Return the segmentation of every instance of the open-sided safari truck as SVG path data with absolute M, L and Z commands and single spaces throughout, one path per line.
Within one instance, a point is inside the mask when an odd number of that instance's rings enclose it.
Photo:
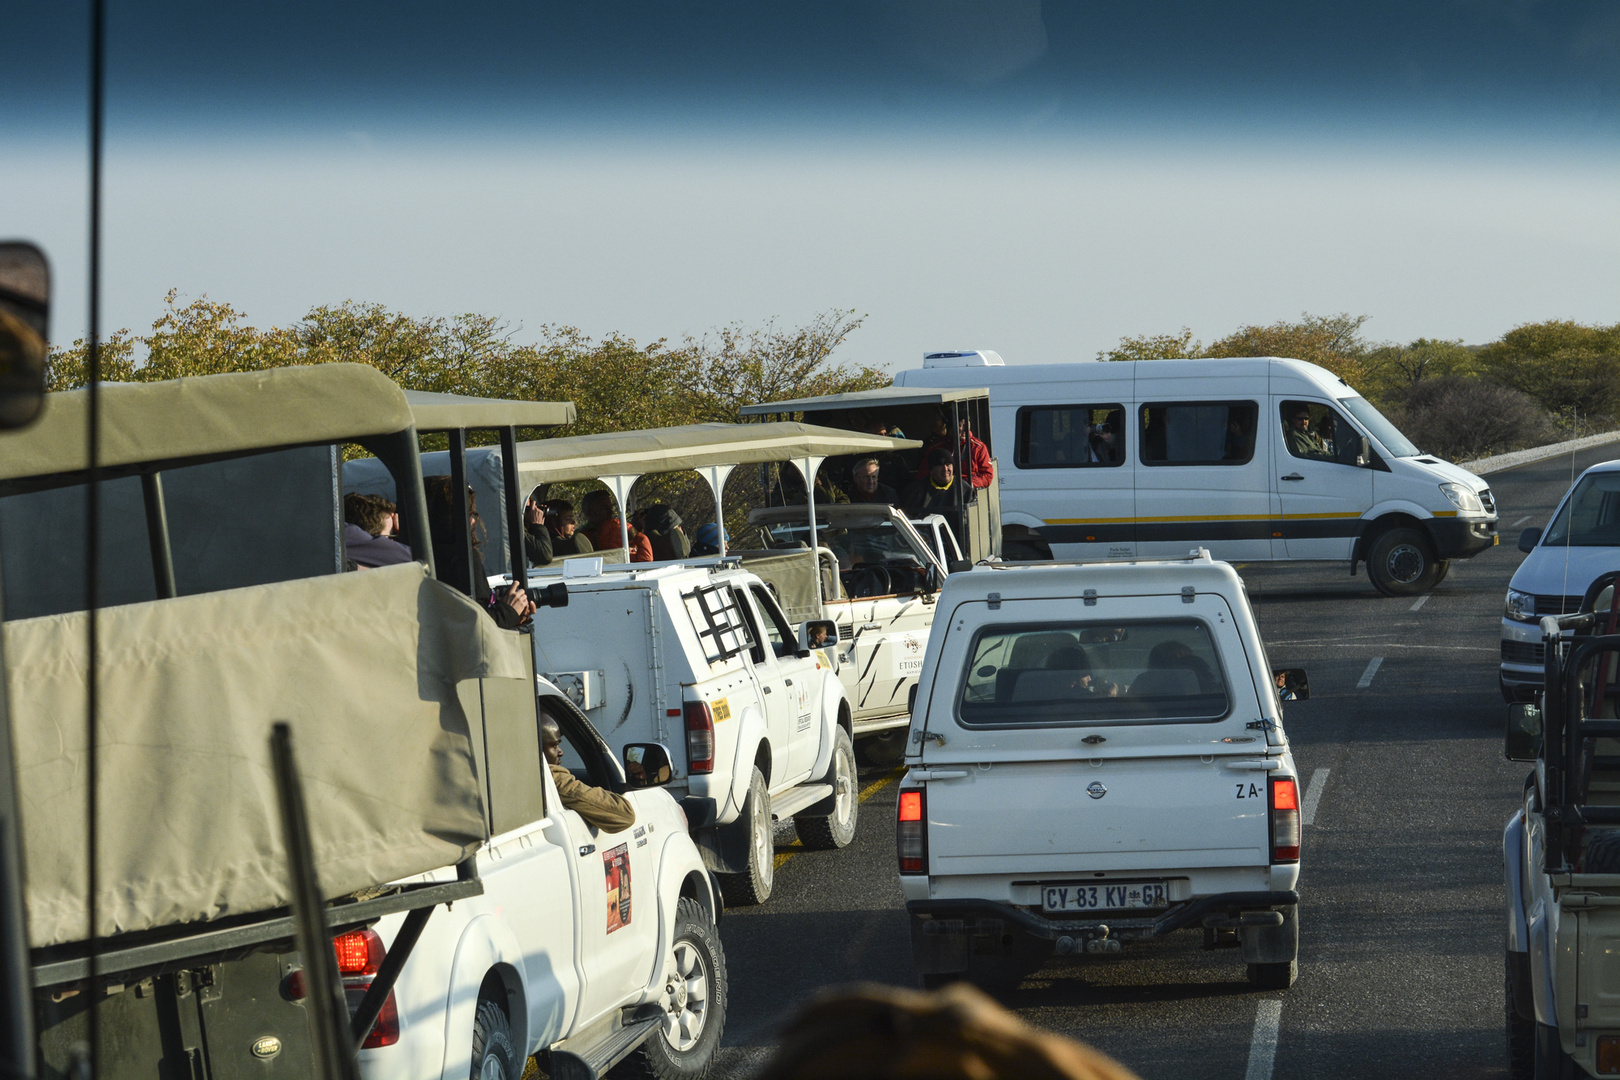
M 1523 807 L 1511 817 L 1503 834 L 1507 917 L 1506 1016 L 1510 1075 L 1516 1080 L 1620 1074 L 1620 891 L 1620 632 L 1614 584 L 1620 573 L 1609 572 L 1592 583 L 1577 614 L 1540 619 L 1545 655 L 1544 682 L 1536 703 L 1509 705 L 1505 749 L 1507 759 L 1534 763 L 1525 783 Z
M 838 495 L 853 491 L 851 468 L 866 457 L 875 456 L 879 463 L 879 478 L 903 502 L 907 487 L 926 475 L 927 452 L 936 446 L 950 453 L 955 475 L 963 481 L 951 504 L 936 514 L 912 516 L 946 566 L 960 558 L 975 562 L 1003 556 L 1004 534 L 1000 512 L 999 479 L 991 437 L 988 389 L 889 386 L 870 390 L 753 404 L 739 410 L 746 417 L 800 418 L 817 425 L 864 433 L 885 433 L 922 441 L 913 449 L 882 454 L 845 453 L 822 462 L 821 484 Z M 1027 530 L 1011 530 L 1006 538 L 1009 558 L 1051 558 L 1050 549 L 1021 539 Z M 985 487 L 974 487 L 976 454 L 989 459 L 990 481 Z M 947 527 L 952 537 L 940 535 Z M 972 445 L 982 443 L 982 453 Z
M 314 1073 L 301 962 L 295 947 L 290 888 L 273 785 L 268 735 L 274 722 L 288 723 L 296 740 L 315 867 L 333 932 L 356 931 L 387 915 L 410 912 L 383 969 L 347 981 L 358 1041 L 364 1040 L 433 907 L 481 892 L 470 855 L 500 827 L 504 804 L 527 804 L 540 767 L 503 750 L 536 739 L 532 659 L 524 637 L 500 631 L 470 598 L 435 579 L 413 407 L 399 388 L 369 366 L 336 364 L 100 387 L 101 516 L 97 667 L 99 794 L 93 966 L 87 930 L 87 599 L 84 578 L 87 391 L 50 395 L 41 420 L 26 430 L 0 434 L 0 557 L 6 585 L 4 634 L 16 763 L 40 1063 L 46 1076 L 66 1074 L 86 1034 L 88 1003 L 98 1004 L 102 1077 L 303 1076 Z M 346 443 L 369 449 L 392 473 L 413 562 L 345 574 L 340 460 Z

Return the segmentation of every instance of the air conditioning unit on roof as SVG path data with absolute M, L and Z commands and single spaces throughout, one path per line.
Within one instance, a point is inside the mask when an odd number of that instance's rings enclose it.
M 925 352 L 923 368 L 944 368 L 1006 366 L 997 352 L 987 350 L 958 350 L 950 351 Z

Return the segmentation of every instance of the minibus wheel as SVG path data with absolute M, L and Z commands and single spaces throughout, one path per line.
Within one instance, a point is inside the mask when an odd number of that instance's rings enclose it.
M 1411 596 L 1426 592 L 1436 584 L 1439 576 L 1439 564 L 1427 538 L 1418 530 L 1410 528 L 1392 528 L 1378 535 L 1370 546 L 1367 563 L 1369 577 L 1377 590 L 1387 596 Z

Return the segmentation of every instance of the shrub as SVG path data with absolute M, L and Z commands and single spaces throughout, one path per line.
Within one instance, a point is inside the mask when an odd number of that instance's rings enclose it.
M 1527 394 L 1513 389 L 1457 375 L 1420 380 L 1408 389 L 1396 423 L 1423 451 L 1455 462 L 1547 443 L 1556 440 L 1557 432 L 1550 415 Z

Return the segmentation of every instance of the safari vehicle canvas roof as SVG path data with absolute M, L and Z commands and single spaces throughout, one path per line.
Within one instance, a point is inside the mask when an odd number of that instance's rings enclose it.
M 395 433 L 411 428 L 415 419 L 404 392 L 377 369 L 363 364 L 332 363 L 195 377 L 148 383 L 103 383 L 99 392 L 102 427 L 98 464 L 105 468 L 221 457 L 267 449 Z M 82 472 L 89 466 L 86 439 L 87 389 L 48 394 L 42 416 L 28 429 L 0 433 L 0 481 Z
M 551 427 L 572 424 L 577 418 L 577 410 L 572 402 L 537 402 L 468 396 L 406 389 L 404 393 L 419 431 L 440 431 L 452 429 L 515 427 Z
M 970 400 L 987 397 L 990 391 L 983 388 L 939 388 L 891 386 L 874 389 L 746 405 L 740 411 L 743 416 L 764 415 L 789 412 L 818 411 L 822 409 L 856 409 L 938 404 L 962 400 Z
M 919 448 L 922 443 L 793 422 L 758 424 L 709 423 L 621 433 L 608 433 L 521 442 L 517 447 L 519 476 L 526 484 L 591 479 L 612 474 L 669 472 L 718 465 L 754 463 Z

